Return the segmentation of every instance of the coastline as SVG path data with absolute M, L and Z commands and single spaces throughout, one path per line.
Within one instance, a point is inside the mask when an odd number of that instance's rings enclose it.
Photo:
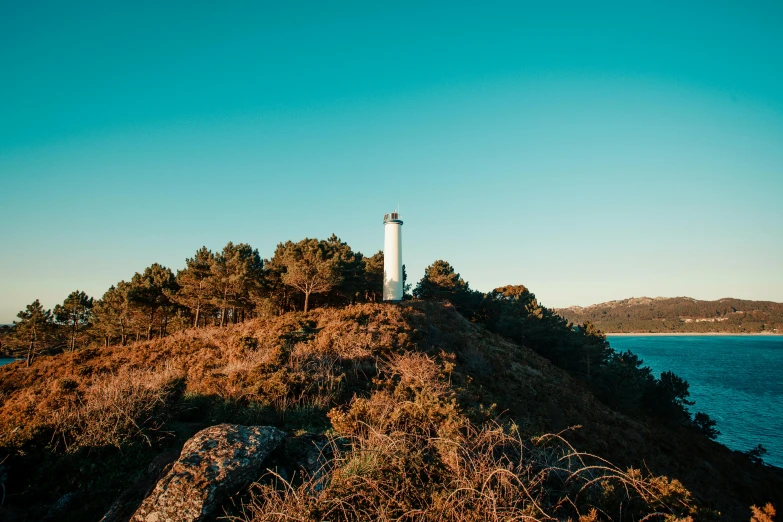
M 607 337 L 613 336 L 617 337 L 626 336 L 753 336 L 774 337 L 783 336 L 783 333 L 759 332 L 743 333 L 721 332 L 700 332 L 696 333 L 680 332 L 661 333 L 661 332 L 652 333 L 648 332 L 640 332 L 636 333 L 630 332 L 620 332 L 616 333 L 604 332 Z

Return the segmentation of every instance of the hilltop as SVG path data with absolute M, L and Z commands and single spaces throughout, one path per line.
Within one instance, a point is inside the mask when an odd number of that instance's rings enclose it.
M 335 236 L 280 243 L 271 259 L 263 260 L 251 245 L 229 243 L 218 253 L 201 247 L 177 272 L 156 263 L 109 288 L 99 300 L 76 289 L 50 311 L 37 299 L 20 312 L 13 327 L 2 330 L 2 351 L 24 359 L 0 368 L 0 484 L 6 495 L 0 506 L 2 520 L 127 520 L 144 500 L 144 513 L 154 513 L 154 502 L 145 498 L 160 479 L 166 484 L 184 448 L 199 447 L 187 462 L 219 462 L 203 452 L 219 444 L 219 433 L 250 439 L 265 433 L 279 445 L 261 450 L 232 438 L 224 450 L 264 456 L 256 469 L 236 481 L 203 520 L 214 520 L 221 511 L 239 521 L 290 520 L 486 520 L 488 516 L 506 520 L 639 520 L 653 515 L 675 520 L 749 519 L 752 505 L 783 504 L 783 470 L 764 465 L 756 451 L 733 452 L 715 442 L 716 424 L 706 412 L 690 409 L 689 384 L 670 370 L 656 375 L 632 352 L 616 352 L 593 323 L 574 324 L 545 306 L 523 285 L 509 285 L 484 293 L 473 290 L 446 260 L 434 261 L 410 293 L 403 266 L 403 303 L 382 305 L 384 253 L 364 256 Z M 195 495 L 207 494 L 220 472 L 211 465 L 192 476 Z
M 749 518 L 748 506 L 770 501 L 783 506 L 783 470 L 759 464 L 683 426 L 663 423 L 645 415 L 628 415 L 612 409 L 594 395 L 589 386 L 530 349 L 467 320 L 449 303 L 413 302 L 400 305 L 364 304 L 256 318 L 236 325 L 191 329 L 148 341 L 42 356 L 28 369 L 21 361 L 0 369 L 0 444 L 7 471 L 5 503 L 0 510 L 3 520 L 97 520 L 111 508 L 112 520 L 126 520 L 189 436 L 205 427 L 225 422 L 278 426 L 290 436 L 271 464 L 281 477 L 294 477 L 309 447 L 335 441 L 332 472 L 317 489 L 294 485 L 297 497 L 262 480 L 261 489 L 243 492 L 223 509 L 246 520 L 268 520 L 271 507 L 306 518 L 320 516 L 338 499 L 368 491 L 353 501 L 379 519 L 424 505 L 431 514 L 441 510 L 444 520 L 478 520 L 487 514 L 485 487 L 503 509 L 531 513 L 538 519 L 589 516 L 593 507 L 615 521 L 657 512 L 708 519 L 719 513 L 731 520 Z M 393 495 L 376 497 L 368 487 L 398 488 Z M 499 468 L 520 480 L 495 482 Z M 459 485 L 471 498 L 448 496 Z
M 734 333 L 738 334 L 751 333 L 783 333 L 783 303 L 725 298 L 714 301 L 703 301 L 687 297 L 659 298 L 640 297 L 602 303 L 585 307 L 575 306 L 556 310 L 557 313 L 575 324 L 582 324 L 589 320 L 605 333 Z

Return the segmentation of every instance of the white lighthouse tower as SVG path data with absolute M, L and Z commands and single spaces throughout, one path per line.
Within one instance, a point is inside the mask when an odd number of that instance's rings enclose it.
M 403 297 L 402 247 L 401 232 L 402 223 L 397 212 L 384 215 L 384 226 L 385 230 L 384 247 L 384 267 L 383 300 L 394 302 L 401 301 Z

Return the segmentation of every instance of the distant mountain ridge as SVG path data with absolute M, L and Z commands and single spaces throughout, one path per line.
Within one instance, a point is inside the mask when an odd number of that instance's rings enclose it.
M 783 334 L 783 303 L 725 298 L 713 301 L 705 301 L 687 297 L 639 297 L 601 303 L 585 307 L 575 306 L 555 310 L 559 315 L 576 324 L 581 324 L 589 320 L 606 333 L 772 333 Z

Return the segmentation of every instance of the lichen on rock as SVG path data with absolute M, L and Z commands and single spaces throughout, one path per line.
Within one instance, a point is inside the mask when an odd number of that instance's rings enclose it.
M 134 522 L 189 522 L 202 520 L 216 509 L 224 499 L 241 487 L 257 479 L 262 470 L 263 463 L 272 451 L 278 447 L 285 437 L 285 433 L 275 427 L 244 426 L 229 424 L 220 424 L 202 430 L 186 442 L 178 459 L 130 519 Z

